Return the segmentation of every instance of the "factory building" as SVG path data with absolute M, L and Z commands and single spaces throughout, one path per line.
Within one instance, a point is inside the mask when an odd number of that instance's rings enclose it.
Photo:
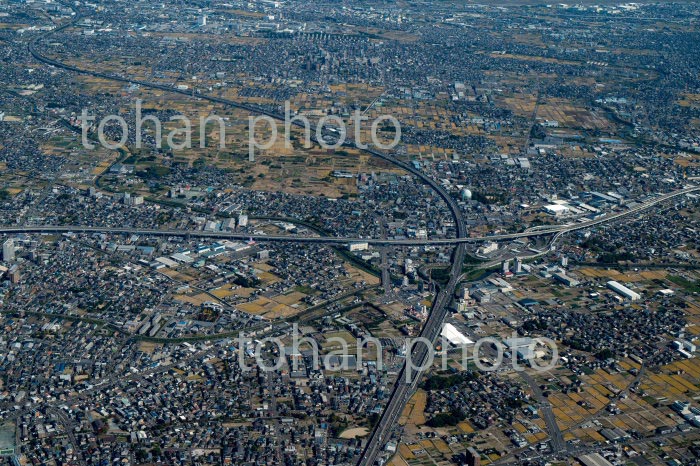
M 632 301 L 641 300 L 641 295 L 635 292 L 616 281 L 607 281 L 607 287 L 616 293 Z
M 552 204 L 550 205 L 545 205 L 543 208 L 545 212 L 551 215 L 560 216 L 564 215 L 569 212 L 569 207 L 565 205 L 559 204 Z
M 579 456 L 578 459 L 584 466 L 613 466 L 612 464 L 598 453 L 593 453 L 587 455 Z
M 557 272 L 552 274 L 553 278 L 557 281 L 569 287 L 574 287 L 579 285 L 579 282 L 575 279 L 569 276 L 562 272 Z
M 441 335 L 454 346 L 459 347 L 475 343 L 460 332 L 454 325 L 450 323 L 446 323 L 443 327 Z

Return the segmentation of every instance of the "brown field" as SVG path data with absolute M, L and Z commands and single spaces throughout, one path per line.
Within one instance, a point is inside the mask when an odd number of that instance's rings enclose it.
M 247 161 L 248 143 L 248 113 L 206 101 L 193 99 L 186 95 L 144 88 L 126 90 L 127 86 L 107 80 L 83 75 L 76 77 L 86 93 L 109 92 L 119 95 L 129 95 L 132 101 L 140 98 L 143 102 L 143 108 L 157 110 L 170 109 L 187 116 L 193 121 L 192 141 L 193 149 L 175 152 L 175 162 L 191 164 L 202 157 L 209 163 L 229 171 L 233 181 L 255 190 L 282 191 L 295 194 L 317 195 L 333 198 L 357 194 L 355 180 L 338 178 L 330 175 L 335 169 L 354 173 L 375 171 L 402 172 L 378 159 L 350 148 L 335 153 L 322 150 L 318 147 L 307 149 L 300 145 L 303 134 L 297 127 L 293 129 L 294 140 L 292 149 L 284 146 L 282 136 L 270 150 L 257 150 L 255 164 Z M 325 115 L 335 101 L 359 101 L 367 106 L 383 92 L 382 88 L 356 84 L 336 86 L 337 94 L 332 98 L 319 98 L 302 92 L 292 99 L 292 108 L 317 108 L 320 115 Z M 150 72 L 148 67 L 140 64 L 135 57 L 93 63 L 94 67 L 109 72 L 126 72 L 137 78 L 146 78 Z M 217 144 L 219 140 L 218 126 L 212 123 L 207 126 L 206 140 L 207 148 L 200 149 L 198 118 L 212 113 L 227 118 L 226 131 L 226 151 L 220 151 Z M 269 103 L 265 99 L 240 97 L 236 86 L 213 90 L 212 95 L 234 100 L 260 104 Z M 256 135 L 261 142 L 267 141 L 268 128 L 261 122 L 256 127 Z M 82 57 L 58 57 L 75 66 L 84 67 L 86 62 Z M 163 123 L 163 139 L 172 129 L 179 128 L 180 122 Z M 172 76 L 172 80 L 180 84 L 203 86 L 205 81 L 192 82 L 183 81 L 177 76 Z M 96 175 L 103 173 L 107 168 L 106 164 L 100 163 L 91 172 Z M 363 128 L 363 140 L 369 140 L 369 125 Z M 251 81 L 246 85 L 263 87 L 267 86 Z M 120 112 L 125 113 L 134 109 L 125 107 Z M 143 131 L 153 131 L 149 125 Z M 136 167 L 143 170 L 148 165 Z M 374 107 L 373 112 L 380 111 Z
M 155 350 L 156 348 L 160 347 L 160 344 L 150 342 L 140 341 L 139 344 L 139 350 L 147 354 L 152 354 Z
M 233 287 L 229 284 L 228 284 L 212 290 L 210 290 L 210 293 L 217 297 L 221 299 L 234 295 L 235 293 L 232 288 Z
M 579 393 L 572 392 L 567 394 L 559 393 L 553 394 L 550 399 L 557 422 L 563 430 L 574 428 L 579 424 L 602 411 L 611 401 L 614 394 L 628 387 L 633 378 L 630 374 L 611 374 L 599 368 L 594 374 L 582 376 L 580 380 L 584 381 L 583 392 Z M 639 406 L 633 403 L 631 398 L 617 402 L 618 406 L 625 412 L 632 410 L 640 410 Z M 631 367 L 630 363 L 625 362 L 627 367 Z M 583 407 L 580 403 L 586 403 Z
M 174 298 L 179 301 L 189 303 L 193 305 L 198 306 L 202 305 L 203 303 L 213 301 L 212 297 L 204 293 L 201 293 L 193 296 L 185 295 L 175 295 Z
M 0 23 L 0 30 L 4 30 L 7 29 L 12 30 L 16 30 L 28 27 L 30 25 L 26 24 L 22 24 L 16 23 L 18 24 L 12 23 Z
M 174 280 L 184 282 L 191 282 L 195 280 L 194 277 L 184 274 L 172 269 L 166 267 L 159 270 L 158 272 Z
M 492 53 L 489 55 L 493 58 L 509 59 L 523 61 L 531 61 L 545 63 L 550 63 L 570 65 L 582 65 L 582 63 L 580 62 L 568 60 L 563 60 L 547 57 L 543 57 L 526 55 L 512 54 Z
M 403 457 L 403 453 L 401 452 L 393 457 L 391 459 L 388 464 L 390 465 L 388 466 L 408 466 L 409 464 Z
M 252 302 L 240 304 L 236 306 L 239 310 L 252 314 L 263 316 L 268 319 L 273 319 L 283 317 L 289 317 L 294 315 L 304 308 L 300 306 L 300 307 L 296 309 L 290 306 L 280 303 L 268 298 L 261 297 Z
M 445 441 L 441 439 L 435 439 L 432 441 L 435 448 L 442 454 L 450 454 L 453 452 L 452 451 Z
M 678 105 L 686 107 L 695 107 L 700 106 L 700 94 L 684 94 L 682 99 L 678 101 Z
M 557 120 L 562 127 L 592 129 L 609 129 L 611 126 L 608 120 L 584 108 L 578 106 L 564 99 L 560 99 L 550 98 L 540 103 L 537 114 L 538 118 L 542 118 L 548 120 Z
M 536 94 L 517 94 L 510 97 L 504 97 L 502 100 L 503 104 L 517 115 L 520 116 L 530 118 L 534 111 L 536 103 Z
M 373 275 L 354 267 L 353 267 L 346 263 L 344 266 L 350 275 L 351 281 L 358 282 L 365 281 L 367 284 L 372 285 L 378 284 L 381 280 L 379 278 Z
M 369 433 L 368 429 L 364 427 L 353 428 L 347 429 L 340 434 L 338 438 L 347 439 L 351 439 L 364 437 L 368 435 Z
M 421 389 L 419 389 L 413 396 L 404 408 L 402 415 L 399 421 L 399 425 L 404 425 L 409 424 L 417 426 L 425 424 L 426 418 L 424 413 L 427 403 L 427 392 Z
M 457 426 L 463 433 L 467 434 L 475 432 L 474 428 L 473 427 L 469 422 L 465 421 L 462 422 L 460 422 Z
M 692 398 L 700 392 L 700 361 L 695 358 L 675 362 L 666 366 L 662 366 L 660 374 L 650 373 L 645 377 L 639 387 L 646 391 L 652 396 L 658 398 L 681 399 Z M 675 373 L 679 371 L 686 371 L 683 373 Z
M 306 294 L 296 291 L 285 295 L 280 295 L 274 298 L 278 302 L 287 305 L 291 305 L 296 304 L 301 302 L 301 300 L 307 296 Z

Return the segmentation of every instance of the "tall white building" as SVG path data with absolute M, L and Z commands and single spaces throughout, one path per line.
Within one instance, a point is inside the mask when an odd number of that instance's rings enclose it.
M 244 214 L 240 214 L 238 218 L 238 226 L 240 227 L 244 227 L 248 225 L 248 216 Z
M 522 273 L 522 260 L 520 257 L 516 257 L 515 259 L 515 263 L 514 272 L 515 273 L 517 274 Z
M 2 256 L 3 261 L 8 262 L 15 260 L 15 247 L 13 239 L 9 238 L 3 243 Z

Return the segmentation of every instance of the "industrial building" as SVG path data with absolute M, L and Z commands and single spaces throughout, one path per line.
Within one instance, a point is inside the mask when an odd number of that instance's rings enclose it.
M 233 218 L 228 218 L 222 222 L 222 227 L 221 227 L 223 231 L 231 231 L 235 230 L 236 222 L 237 221 Z
M 477 255 L 486 255 L 494 252 L 498 250 L 498 244 L 495 242 L 491 241 L 486 243 L 482 246 L 477 249 Z
M 695 344 L 687 340 L 681 339 L 673 341 L 672 345 L 674 349 L 687 358 L 692 358 L 694 353 L 697 349 Z
M 569 287 L 574 287 L 579 285 L 579 282 L 575 279 L 569 276 L 562 272 L 557 272 L 552 274 L 553 278 L 557 281 Z
M 593 454 L 583 455 L 578 457 L 579 462 L 581 462 L 585 466 L 614 466 L 598 453 L 591 453 Z
M 549 214 L 556 216 L 560 216 L 564 215 L 569 212 L 569 207 L 565 205 L 559 204 L 552 204 L 543 206 L 544 211 Z
M 370 245 L 366 242 L 360 242 L 358 243 L 349 243 L 348 246 L 348 250 L 352 252 L 359 251 L 364 251 L 368 249 Z
M 641 300 L 641 295 L 635 292 L 623 285 L 618 282 L 614 281 L 607 281 L 607 287 L 618 294 L 632 301 Z
M 504 341 L 505 346 L 510 350 L 511 354 L 516 355 L 519 360 L 527 361 L 544 356 L 545 352 L 541 350 L 536 350 L 536 341 L 529 337 L 514 337 Z
M 459 347 L 475 343 L 460 332 L 454 325 L 450 323 L 446 323 L 443 327 L 441 335 L 446 339 L 453 345 Z

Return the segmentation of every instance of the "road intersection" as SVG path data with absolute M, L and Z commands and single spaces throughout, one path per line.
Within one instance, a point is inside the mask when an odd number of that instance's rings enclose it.
M 491 241 L 502 241 L 551 235 L 552 243 L 566 233 L 588 229 L 638 214 L 656 205 L 700 190 L 699 186 L 688 186 L 683 189 L 658 196 L 635 207 L 602 216 L 598 218 L 560 225 L 538 227 L 524 232 L 468 237 L 461 207 L 449 191 L 441 184 L 419 169 L 387 153 L 365 147 L 349 139 L 343 145 L 356 148 L 385 161 L 411 174 L 434 190 L 445 202 L 455 222 L 456 232 L 455 238 L 419 239 L 355 238 L 345 237 L 265 235 L 252 235 L 236 232 L 169 229 L 151 229 L 82 225 L 34 225 L 0 226 L 0 233 L 9 234 L 32 233 L 102 233 L 170 237 L 203 238 L 214 240 L 253 240 L 259 242 L 285 242 L 331 244 L 344 244 L 359 242 L 380 246 L 421 246 L 432 245 L 455 246 L 452 258 L 448 283 L 437 293 L 426 323 L 419 335 L 429 343 L 415 346 L 411 351 L 413 365 L 424 369 L 414 370 L 405 363 L 400 372 L 386 408 L 369 438 L 358 465 L 373 465 L 386 442 L 390 439 L 392 432 L 405 405 L 414 392 L 431 356 L 432 346 L 439 336 L 442 324 L 449 311 L 448 307 L 462 276 L 467 244 Z M 29 46 L 29 51 L 33 57 L 46 64 L 69 71 L 124 83 L 137 84 L 143 87 L 176 93 L 221 104 L 284 121 L 285 116 L 242 103 L 209 95 L 193 90 L 180 90 L 170 85 L 134 79 L 128 77 L 83 69 L 51 59 L 38 51 L 37 43 L 52 33 L 37 37 Z M 560 432 L 550 432 L 556 452 L 566 448 Z M 383 283 L 386 287 L 391 280 L 384 255 L 382 259 Z M 54 30 L 56 32 L 76 24 L 81 17 L 77 14 L 74 20 Z M 324 140 L 332 139 L 334 134 L 323 132 Z M 168 367 L 162 367 L 152 372 L 154 374 Z M 70 422 L 63 420 L 69 430 Z M 552 425 L 552 419 L 548 419 L 548 425 Z M 302 122 L 294 122 L 298 127 Z

